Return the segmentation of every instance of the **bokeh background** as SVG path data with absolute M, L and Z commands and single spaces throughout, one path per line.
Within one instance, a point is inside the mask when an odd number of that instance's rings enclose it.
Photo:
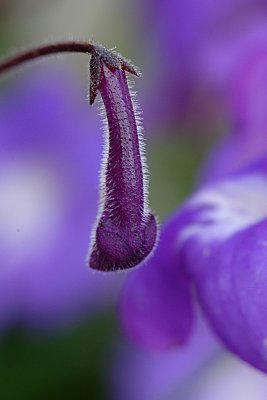
M 85 260 L 91 228 L 97 212 L 98 180 L 102 141 L 101 122 L 96 105 L 90 108 L 87 102 L 88 78 L 88 58 L 83 55 L 65 55 L 38 62 L 1 77 L 0 107 L 0 399 L 10 400 L 60 398 L 64 399 L 125 400 L 267 399 L 267 378 L 224 351 L 209 332 L 204 342 L 189 343 L 188 349 L 175 349 L 167 354 L 153 354 L 130 343 L 120 330 L 116 310 L 120 288 L 127 273 L 114 276 L 94 274 L 85 267 Z M 162 221 L 189 195 L 201 177 L 201 168 L 210 148 L 239 122 L 238 110 L 248 104 L 260 122 L 255 128 L 264 130 L 267 86 L 267 4 L 262 0 L 177 1 L 173 0 L 53 0 L 0 0 L 0 56 L 6 55 L 35 44 L 66 39 L 96 39 L 108 47 L 115 47 L 140 67 L 144 75 L 135 84 L 143 112 L 148 161 L 151 175 L 150 186 L 151 205 Z M 258 72 L 249 69 L 258 58 L 263 66 Z

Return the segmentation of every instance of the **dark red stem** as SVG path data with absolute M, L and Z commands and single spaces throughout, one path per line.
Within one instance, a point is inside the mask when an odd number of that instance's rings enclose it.
M 85 53 L 90 54 L 95 51 L 95 47 L 92 43 L 86 42 L 80 42 L 70 41 L 66 42 L 44 45 L 31 49 L 23 51 L 0 62 L 0 73 L 7 71 L 22 64 L 43 56 L 51 55 L 61 53 Z

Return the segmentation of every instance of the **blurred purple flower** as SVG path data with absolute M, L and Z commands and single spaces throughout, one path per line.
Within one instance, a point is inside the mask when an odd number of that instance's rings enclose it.
M 101 137 L 99 123 L 94 110 L 90 110 L 85 98 L 86 93 L 79 85 L 79 81 L 70 73 L 59 71 L 48 72 L 38 68 L 38 71 L 18 82 L 12 89 L 3 87 L 0 99 L 0 271 L 0 329 L 16 324 L 43 328 L 63 325 L 74 321 L 102 306 L 110 300 L 118 282 L 117 277 L 107 277 L 91 272 L 86 266 L 85 259 L 90 231 L 97 211 L 98 183 L 98 173 L 101 151 Z
M 180 386 L 188 379 L 198 372 L 200 368 L 204 365 L 219 351 L 219 347 L 212 337 L 208 329 L 199 317 L 197 326 L 191 338 L 189 345 L 175 351 L 163 353 L 153 353 L 124 344 L 121 343 L 117 353 L 114 357 L 114 364 L 111 374 L 111 384 L 114 395 L 114 399 L 124 399 L 127 392 L 127 400 L 162 399 L 174 389 Z
M 166 121 L 172 122 L 180 118 L 185 118 L 190 110 L 190 120 L 193 114 L 199 117 L 208 116 L 210 122 L 217 117 L 222 105 L 227 108 L 228 90 L 233 72 L 247 54 L 256 46 L 260 46 L 266 42 L 267 32 L 266 2 L 262 0 L 227 0 L 214 2 L 210 0 L 206 0 L 199 2 L 195 0 L 183 1 L 169 0 L 165 2 L 146 0 L 143 22 L 149 56 L 148 67 L 150 80 L 145 90 L 143 103 L 144 111 L 151 123 Z M 144 10 L 144 1 L 139 6 Z
M 154 255 L 145 267 L 131 273 L 124 288 L 120 308 L 124 328 L 131 337 L 146 346 L 164 349 L 183 344 L 187 342 L 194 325 L 194 309 L 192 291 L 192 282 L 196 289 L 199 301 L 210 324 L 223 342 L 230 350 L 260 370 L 267 372 L 267 338 L 266 334 L 267 316 L 267 272 L 266 268 L 267 252 L 266 228 L 267 220 L 267 142 L 265 135 L 267 73 L 267 55 L 265 50 L 247 63 L 236 86 L 236 117 L 234 130 L 224 142 L 217 147 L 206 166 L 206 174 L 203 178 L 204 183 L 180 209 L 176 211 L 163 228 L 158 247 Z
M 127 398 L 127 400 L 172 400 L 180 399 L 187 400 L 234 400 L 238 399 L 247 400 L 266 400 L 267 386 L 266 377 L 261 373 L 223 351 L 211 336 L 210 331 L 199 317 L 194 331 L 187 346 L 165 353 L 153 353 L 126 344 L 120 345 L 118 352 L 114 357 L 114 362 L 111 374 L 110 384 L 114 399 L 119 400 Z
M 210 181 L 218 179 L 249 164 L 258 160 L 266 155 L 267 146 L 266 141 L 267 113 L 267 50 L 266 46 L 257 48 L 246 57 L 235 72 L 232 81 L 232 85 L 229 96 L 231 100 L 230 103 L 232 118 L 232 129 L 220 142 L 213 150 L 210 155 L 202 174 L 204 181 Z

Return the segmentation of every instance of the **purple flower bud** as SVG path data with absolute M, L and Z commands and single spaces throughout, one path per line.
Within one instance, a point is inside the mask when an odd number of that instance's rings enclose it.
M 148 190 L 145 162 L 143 152 L 144 146 L 142 142 L 139 114 L 134 108 L 129 89 L 125 71 L 138 76 L 138 71 L 132 63 L 113 51 L 107 49 L 102 45 L 89 42 L 78 42 L 70 41 L 41 46 L 29 50 L 8 58 L 0 63 L 0 73 L 5 72 L 21 64 L 40 57 L 63 52 L 79 52 L 91 54 L 90 67 L 90 104 L 93 104 L 99 90 L 104 103 L 105 113 L 107 117 L 108 134 L 102 167 L 101 201 L 99 215 L 94 233 L 91 247 L 90 266 L 94 269 L 110 271 L 129 268 L 141 263 L 151 252 L 154 247 L 157 237 L 157 223 L 155 217 L 150 211 L 147 198 Z
M 142 129 L 138 109 L 131 97 L 125 71 L 136 72 L 131 66 L 114 53 L 108 54 L 99 52 L 91 57 L 91 88 L 90 99 L 92 104 L 98 89 L 103 100 L 108 128 L 108 138 L 105 142 L 104 155 L 101 173 L 101 195 L 99 215 L 92 239 L 90 260 L 89 264 L 94 269 L 105 271 L 111 271 L 133 267 L 142 262 L 151 252 L 154 247 L 157 237 L 157 223 L 155 217 L 151 212 L 148 206 L 147 170 L 143 153 L 144 145 L 142 139 Z

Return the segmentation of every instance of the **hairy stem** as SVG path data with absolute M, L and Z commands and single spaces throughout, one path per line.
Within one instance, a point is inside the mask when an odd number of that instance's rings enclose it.
M 23 64 L 44 56 L 53 55 L 61 53 L 85 53 L 90 54 L 95 51 L 95 45 L 89 42 L 66 41 L 53 44 L 49 44 L 41 46 L 36 47 L 28 50 L 22 51 L 1 61 L 0 62 L 0 73 L 2 73 L 19 66 Z

